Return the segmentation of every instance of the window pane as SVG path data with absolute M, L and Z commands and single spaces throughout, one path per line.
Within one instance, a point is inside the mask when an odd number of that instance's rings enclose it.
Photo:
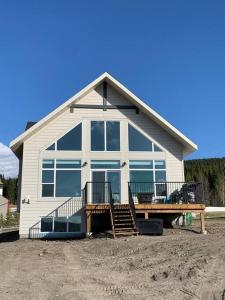
M 54 184 L 42 184 L 42 197 L 54 197 Z
M 155 181 L 158 182 L 166 182 L 166 171 L 155 171 Z
M 67 217 L 54 217 L 54 232 L 67 232 Z
M 81 171 L 75 170 L 57 170 L 56 173 L 56 197 L 69 197 L 80 196 L 81 194 Z
M 71 216 L 68 220 L 68 231 L 71 232 L 80 232 L 81 230 L 81 216 Z
M 107 174 L 107 181 L 111 183 L 112 196 L 114 200 L 114 201 L 119 202 L 120 198 L 120 171 L 108 171 Z
M 104 135 L 104 122 L 102 121 L 92 121 L 91 124 L 91 150 L 94 151 L 103 151 L 105 150 Z
M 159 196 L 167 196 L 167 185 L 165 184 L 156 184 L 156 195 Z
M 43 160 L 42 167 L 45 168 L 54 168 L 54 160 Z
M 43 217 L 45 218 L 41 218 L 41 232 L 52 232 L 53 221 L 52 217 Z
M 72 151 L 79 151 L 81 150 L 82 140 L 82 123 L 81 123 L 67 133 L 61 138 L 57 141 L 57 150 Z
M 79 160 L 56 160 L 56 168 L 68 169 L 71 168 L 81 168 L 81 161 Z
M 152 151 L 152 142 L 148 139 L 142 134 L 137 130 L 129 124 L 128 126 L 129 136 L 129 151 Z
M 146 161 L 140 161 L 142 160 L 138 161 L 133 160 L 129 161 L 129 163 L 130 169 L 153 169 L 153 162 L 152 160 Z
M 155 163 L 155 169 L 166 169 L 165 161 L 163 160 L 156 160 Z
M 162 152 L 162 149 L 158 147 L 158 146 L 154 144 L 154 152 Z
M 46 150 L 55 150 L 55 143 L 53 143 L 53 144 L 49 146 Z
M 107 121 L 106 124 L 106 131 L 107 147 L 107 151 L 119 151 L 120 149 L 120 123 L 118 122 L 111 122 Z
M 42 173 L 42 183 L 54 183 L 54 171 L 52 170 L 43 170 Z
M 153 182 L 153 171 L 130 171 L 130 181 L 133 182 Z
M 91 168 L 94 169 L 120 169 L 120 161 L 118 160 L 107 160 L 109 161 L 103 160 L 92 160 L 91 163 Z
M 130 184 L 131 192 L 137 195 L 141 193 L 154 193 L 153 173 L 153 171 L 130 171 Z

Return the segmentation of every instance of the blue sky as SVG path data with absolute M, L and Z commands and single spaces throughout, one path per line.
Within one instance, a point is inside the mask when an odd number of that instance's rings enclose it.
M 225 141 L 224 137 L 225 84 L 225 1 L 190 0 L 186 1 L 114 0 L 102 1 L 38 0 L 16 1 L 0 0 L 0 95 L 1 113 L 0 142 L 6 145 L 14 138 L 23 131 L 27 120 L 37 121 L 66 100 L 87 84 L 105 71 L 109 72 L 180 130 L 199 145 L 199 150 L 188 158 L 224 157 Z

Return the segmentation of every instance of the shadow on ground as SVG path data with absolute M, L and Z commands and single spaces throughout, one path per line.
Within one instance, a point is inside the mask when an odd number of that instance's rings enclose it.
M 11 232 L 5 233 L 0 234 L 0 243 L 7 242 L 13 242 L 19 239 L 19 231 L 15 231 Z

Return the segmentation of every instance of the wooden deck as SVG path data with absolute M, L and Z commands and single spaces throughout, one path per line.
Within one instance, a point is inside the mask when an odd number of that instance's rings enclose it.
M 206 233 L 205 226 L 205 220 L 204 215 L 205 205 L 201 204 L 135 204 L 135 207 L 136 213 L 142 213 L 144 214 L 146 219 L 149 218 L 149 214 L 181 214 L 190 212 L 193 213 L 199 213 L 200 217 L 201 225 L 201 231 L 202 233 Z M 110 204 L 87 204 L 85 210 L 86 210 L 87 222 L 87 232 L 90 232 L 91 224 L 91 215 L 94 214 L 108 213 L 110 208 Z M 123 206 L 123 203 L 119 205 Z

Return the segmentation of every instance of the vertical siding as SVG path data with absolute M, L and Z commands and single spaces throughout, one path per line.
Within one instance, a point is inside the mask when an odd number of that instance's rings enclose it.
M 121 197 L 123 202 L 128 202 L 128 194 L 127 183 L 129 180 L 128 159 L 165 159 L 167 167 L 167 181 L 184 181 L 182 146 L 164 130 L 142 113 L 138 114 L 133 110 L 107 110 L 107 111 L 87 109 L 75 109 L 73 114 L 67 109 L 35 134 L 24 142 L 23 157 L 23 172 L 21 182 L 21 199 L 30 197 L 30 204 L 21 204 L 21 212 L 20 235 L 27 235 L 30 227 L 36 223 L 41 217 L 46 215 L 69 198 L 45 199 L 41 199 L 41 162 L 43 158 L 67 158 L 80 159 L 84 162 L 89 162 L 86 166 L 82 168 L 82 187 L 84 187 L 86 181 L 91 180 L 90 175 L 90 159 L 118 159 L 122 162 L 127 162 L 126 166 L 121 169 Z M 90 152 L 90 120 L 116 120 L 120 121 L 121 127 L 121 152 Z M 82 121 L 83 126 L 82 151 L 62 151 L 58 152 L 52 151 L 42 151 L 48 146 L 75 126 Z M 160 146 L 164 151 L 155 153 L 147 152 L 128 152 L 128 122 L 134 125 L 145 134 L 151 138 L 153 142 Z M 100 85 L 97 89 L 92 91 L 80 99 L 78 103 L 87 104 L 102 104 L 102 88 Z M 112 88 L 108 89 L 108 102 L 111 104 L 130 104 L 127 100 Z

